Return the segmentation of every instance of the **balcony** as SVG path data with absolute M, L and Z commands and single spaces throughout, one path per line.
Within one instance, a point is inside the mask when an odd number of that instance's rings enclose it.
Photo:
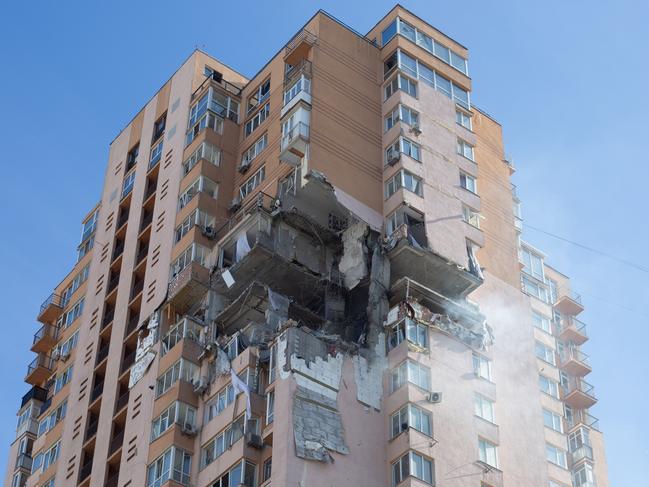
M 90 422 L 89 422 L 85 433 L 84 442 L 86 442 L 96 436 L 98 429 L 98 418 L 97 418 Z
M 571 467 L 575 465 L 583 460 L 588 460 L 592 462 L 594 459 L 592 446 L 585 444 L 572 451 L 569 454 L 569 464 Z
M 388 253 L 391 263 L 390 278 L 393 285 L 403 278 L 408 278 L 450 299 L 462 298 L 480 286 L 483 281 L 477 274 L 452 262 L 428 248 L 425 232 L 416 230 L 422 226 L 403 224 L 391 234 L 392 247 Z
M 568 431 L 578 426 L 586 426 L 592 429 L 599 431 L 599 420 L 595 417 L 590 414 L 586 411 L 582 410 L 577 410 L 572 412 L 572 418 L 566 418 L 566 430 Z
M 584 310 L 581 300 L 581 296 L 580 295 L 569 290 L 559 289 L 557 294 L 557 300 L 554 304 L 554 307 L 563 315 L 575 316 Z
M 43 353 L 39 353 L 35 359 L 29 364 L 27 374 L 24 381 L 35 386 L 41 384 L 52 374 L 53 366 L 53 361 L 50 356 L 46 355 Z
M 583 377 L 592 371 L 592 370 L 588 362 L 588 356 L 576 348 L 567 348 L 560 355 L 560 368 L 562 369 L 572 376 L 579 377 Z
M 98 399 L 101 396 L 103 392 L 104 384 L 103 379 L 102 381 L 96 384 L 95 385 L 92 391 L 90 401 L 91 403 Z
M 120 448 L 122 447 L 124 436 L 124 431 L 122 431 L 118 433 L 111 439 L 109 446 L 109 450 L 108 455 L 110 456 L 114 453 Z
M 114 309 L 107 309 L 104 315 L 102 320 L 101 327 L 102 330 L 108 326 L 109 324 L 113 322 L 114 316 Z
M 171 350 L 177 343 L 186 338 L 194 341 L 199 342 L 203 325 L 197 323 L 188 317 L 187 316 L 173 326 L 166 335 L 162 338 L 161 343 L 162 344 L 161 355 L 163 356 Z
M 303 29 L 294 36 L 286 45 L 284 55 L 285 64 L 294 65 L 298 64 L 300 60 L 307 58 L 311 48 L 317 41 L 317 36 L 307 30 Z
M 47 352 L 56 344 L 58 337 L 58 328 L 54 326 L 50 325 L 43 325 L 36 333 L 34 336 L 32 345 L 31 350 L 35 352 Z
M 572 317 L 564 317 L 560 322 L 556 322 L 557 332 L 560 339 L 564 341 L 571 341 L 577 345 L 581 345 L 589 339 L 586 330 L 586 324 Z
M 15 466 L 15 469 L 19 469 L 21 468 L 27 470 L 31 472 L 32 466 L 32 460 L 33 462 L 31 455 L 29 455 L 25 453 L 22 453 L 18 455 Z
M 282 136 L 280 154 L 280 160 L 292 166 L 298 166 L 306 153 L 309 140 L 309 125 L 302 122 L 299 122 L 286 133 Z
M 120 212 L 116 225 L 116 231 L 120 229 L 128 220 L 129 216 L 129 210 L 127 209 Z
M 109 281 L 106 293 L 107 295 L 111 293 L 113 290 L 117 288 L 119 282 L 120 276 L 119 274 L 112 275 Z
M 117 400 L 115 406 L 115 413 L 117 413 L 127 406 L 129 401 L 129 390 L 127 389 Z
M 196 262 L 192 262 L 174 276 L 170 282 L 168 289 L 168 298 L 169 302 L 179 309 L 184 309 L 188 307 L 203 295 L 209 286 L 209 270 Z
M 62 303 L 61 296 L 53 293 L 41 304 L 40 310 L 37 319 L 40 322 L 46 324 L 52 323 L 59 316 L 62 311 Z
M 91 459 L 81 467 L 79 474 L 79 478 L 78 483 L 80 484 L 90 476 L 92 469 L 92 459 Z
M 120 374 L 122 374 L 128 370 L 133 364 L 135 361 L 136 354 L 136 350 L 134 350 L 125 355 L 122 361 L 122 363 L 120 367 Z
M 37 386 L 33 386 L 22 398 L 21 405 L 21 410 L 29 401 L 33 400 L 42 402 L 46 401 L 47 397 L 47 390 Z
M 594 392 L 594 387 L 581 379 L 575 378 L 569 380 L 567 384 L 562 385 L 564 402 L 570 406 L 577 409 L 587 409 L 593 406 L 597 401 Z
M 303 75 L 311 79 L 312 73 L 312 63 L 307 59 L 303 59 L 295 65 L 287 65 L 284 78 L 284 86 L 287 87 L 291 86 L 299 77 Z
M 107 358 L 109 353 L 109 343 L 105 343 L 99 350 L 96 360 L 96 365 L 100 364 L 103 360 Z

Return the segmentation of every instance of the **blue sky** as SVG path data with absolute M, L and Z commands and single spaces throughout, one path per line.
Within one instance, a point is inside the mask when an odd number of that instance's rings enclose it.
M 0 57 L 3 67 L 0 83 L 0 157 L 5 191 L 0 192 L 0 210 L 6 236 L 0 240 L 0 255 L 5 271 L 0 285 L 6 348 L 0 358 L 5 377 L 0 413 L 0 466 L 6 463 L 8 445 L 14 439 L 14 416 L 26 387 L 22 380 L 32 356 L 28 349 L 35 331 L 38 306 L 73 265 L 82 216 L 98 201 L 110 141 L 196 46 L 202 48 L 244 74 L 253 75 L 319 7 L 364 33 L 394 5 L 387 1 L 264 2 L 126 1 L 106 2 L 6 2 L 0 20 Z M 507 150 L 519 168 L 514 179 L 523 202 L 523 216 L 529 224 L 648 267 L 646 242 L 649 238 L 644 196 L 649 175 L 646 151 L 640 145 L 648 136 L 649 36 L 649 3 L 640 1 L 490 1 L 439 2 L 403 1 L 403 5 L 470 48 L 470 72 L 474 82 L 473 102 L 503 123 Z M 587 308 L 582 317 L 589 325 L 590 341 L 585 345 L 595 371 L 588 377 L 601 400 L 593 410 L 606 434 L 608 461 L 612 486 L 646 485 L 645 465 L 649 459 L 649 430 L 645 413 L 649 397 L 649 343 L 648 274 L 528 229 L 525 238 L 548 253 L 550 263 L 571 277 Z

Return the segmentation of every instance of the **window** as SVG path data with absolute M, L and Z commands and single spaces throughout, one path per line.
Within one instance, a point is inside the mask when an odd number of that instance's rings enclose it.
M 237 441 L 243 437 L 244 431 L 245 417 L 241 416 L 205 445 L 201 450 L 201 463 L 200 468 L 204 468 L 232 447 Z
M 460 174 L 460 186 L 465 189 L 477 195 L 477 182 L 476 178 L 466 173 L 461 171 Z
M 535 348 L 536 356 L 542 360 L 552 365 L 556 365 L 556 361 L 555 356 L 554 349 L 540 342 L 536 341 L 535 344 Z
M 407 382 L 409 382 L 427 391 L 430 391 L 430 369 L 416 362 L 406 360 L 394 369 L 391 371 L 391 385 L 390 392 L 392 393 L 402 386 Z
M 403 137 L 400 137 L 389 146 L 386 150 L 386 163 L 388 163 L 395 157 L 399 158 L 398 154 L 402 153 L 414 159 L 419 162 L 421 162 L 421 153 L 420 146 L 412 141 Z
M 221 154 L 221 150 L 215 146 L 207 142 L 203 142 L 198 147 L 188 158 L 183 164 L 183 176 L 186 176 L 200 160 L 205 160 L 218 167 L 220 164 Z
M 211 484 L 211 487 L 237 487 L 241 486 L 248 487 L 256 487 L 256 465 L 253 463 L 244 459 L 238 463 L 221 477 Z
M 396 19 L 391 23 L 382 31 L 381 36 L 381 45 L 383 46 L 397 34 L 397 19 Z
M 180 448 L 172 447 L 167 450 L 157 459 L 147 467 L 147 487 L 160 487 L 169 480 L 173 480 L 183 485 L 189 485 L 191 466 L 191 455 Z
M 413 344 L 422 348 L 427 348 L 428 344 L 428 327 L 408 318 L 406 318 L 395 325 L 391 328 L 388 341 L 389 350 L 395 348 L 405 340 Z
M 90 264 L 87 264 L 74 278 L 71 283 L 61 294 L 61 307 L 66 307 L 70 300 L 72 296 L 76 291 L 87 279 L 89 274 L 89 270 Z
M 420 178 L 405 170 L 401 170 L 385 183 L 385 196 L 386 200 L 392 196 L 398 189 L 403 188 L 420 196 L 422 196 L 422 182 Z
M 414 126 L 419 124 L 419 114 L 415 111 L 410 108 L 403 105 L 398 105 L 394 110 L 385 117 L 385 130 L 387 131 L 393 127 L 397 122 L 401 122 L 407 124 L 405 125 Z
M 556 303 L 558 298 L 558 283 L 554 280 L 549 278 L 545 278 L 549 288 L 549 291 L 550 303 Z M 518 204 L 520 207 L 520 202 Z M 516 215 L 519 216 L 520 219 L 520 215 Z
M 558 383 L 555 381 L 543 375 L 539 375 L 539 387 L 541 391 L 553 397 L 558 399 L 559 397 Z
M 216 200 L 218 191 L 218 184 L 206 177 L 201 175 L 182 192 L 179 198 L 179 210 L 183 208 L 200 192 L 205 193 Z
M 266 424 L 271 424 L 274 420 L 274 390 L 272 390 L 267 393 L 266 402 Z
M 268 138 L 267 134 L 265 134 L 257 140 L 246 152 L 244 152 L 241 164 L 242 167 L 246 167 L 267 147 L 268 143 Z
M 85 242 L 95 232 L 98 220 L 99 209 L 96 209 L 90 217 L 84 221 L 82 229 L 82 233 L 81 242 Z
M 534 326 L 542 330 L 547 333 L 551 334 L 552 332 L 551 322 L 549 318 L 535 311 L 532 311 L 532 318 Z
M 175 238 L 174 243 L 176 243 L 182 239 L 195 225 L 205 229 L 210 228 L 214 229 L 215 222 L 215 218 L 207 213 L 197 208 L 191 214 L 187 216 L 175 230 Z
M 137 163 L 137 159 L 139 154 L 139 143 L 138 143 L 127 153 L 126 166 L 126 172 L 130 171 Z
M 268 99 L 270 95 L 270 78 L 269 78 L 258 86 L 253 95 L 252 94 L 248 100 L 247 114 L 251 113 L 254 109 Z
M 414 81 L 401 74 L 398 74 L 390 80 L 386 85 L 384 89 L 385 95 L 385 101 L 389 98 L 398 90 L 400 90 L 415 98 L 417 97 L 417 83 Z
M 58 376 L 55 378 L 54 394 L 57 394 L 63 387 L 69 383 L 72 377 L 73 369 L 72 365 L 69 367 Z
M 311 82 L 310 79 L 302 75 L 289 89 L 284 92 L 284 105 L 286 105 L 301 92 L 310 93 L 310 86 Z
M 382 31 L 381 36 L 381 45 L 384 46 L 398 33 L 421 47 L 464 74 L 468 76 L 468 68 L 467 61 L 464 57 L 440 43 L 418 29 L 399 18 L 397 18 Z
M 486 464 L 496 468 L 498 468 L 498 464 L 497 447 L 496 445 L 484 439 L 479 439 L 478 443 L 479 453 L 479 460 Z
M 470 160 L 474 162 L 474 149 L 472 145 L 462 139 L 458 138 L 457 141 L 457 153 Z
M 34 459 L 32 463 L 32 468 L 31 472 L 32 474 L 38 470 L 45 471 L 48 467 L 52 465 L 57 461 L 60 451 L 60 441 L 57 441 L 52 447 L 45 452 L 37 455 Z
M 187 382 L 191 382 L 197 378 L 199 370 L 198 365 L 181 358 L 164 372 L 156 381 L 156 398 L 158 398 L 172 387 L 179 379 Z
M 545 426 L 551 429 L 560 433 L 563 433 L 563 427 L 562 416 L 547 409 L 543 409 L 543 421 Z
M 475 394 L 474 399 L 474 409 L 475 415 L 485 420 L 495 424 L 494 403 L 493 401 L 479 394 Z
M 480 213 L 475 210 L 471 208 L 466 205 L 462 205 L 462 215 L 463 221 L 477 228 L 480 228 Z
M 67 411 L 67 398 L 53 411 L 40 421 L 38 429 L 38 437 L 46 433 L 53 429 L 60 421 L 64 419 Z
M 163 141 L 162 140 L 159 142 L 151 149 L 149 165 L 149 170 L 153 167 L 160 161 L 162 154 L 163 145 Z
M 432 436 L 431 421 L 431 414 L 415 406 L 409 404 L 405 406 L 398 411 L 392 414 L 391 419 L 391 438 L 398 436 L 401 432 L 405 431 L 409 428 L 412 428 L 428 436 Z
M 55 487 L 55 477 L 52 477 L 42 484 L 41 483 L 41 487 Z
M 277 358 L 277 343 L 274 343 L 270 349 L 269 357 L 268 380 L 268 384 L 272 384 L 275 380 L 276 376 Z
M 460 110 L 456 110 L 456 122 L 460 125 L 468 129 L 468 130 L 472 130 L 472 119 L 470 115 L 465 112 Z
M 569 451 L 573 453 L 584 447 L 588 447 L 590 449 L 591 444 L 589 430 L 583 427 L 581 427 L 569 434 L 568 441 Z M 590 452 L 591 456 L 592 458 L 592 452 Z
M 580 466 L 573 469 L 572 480 L 573 478 L 573 487 L 591 487 L 595 485 L 595 479 L 593 467 L 590 463 L 586 462 Z
M 151 441 L 157 439 L 175 423 L 180 425 L 185 428 L 194 428 L 196 425 L 196 414 L 197 412 L 195 408 L 180 401 L 177 401 L 173 403 L 156 418 L 152 421 L 151 437 Z
M 233 402 L 235 397 L 233 385 L 229 384 L 218 392 L 206 405 L 206 423 L 218 415 Z
M 84 302 L 84 298 L 80 298 L 65 314 L 64 323 L 64 327 L 67 328 L 82 314 L 83 310 Z
M 483 356 L 473 352 L 473 367 L 474 375 L 477 377 L 492 381 L 492 367 L 491 360 Z
M 121 198 L 123 198 L 127 196 L 132 190 L 134 185 L 136 173 L 136 171 L 134 170 L 130 172 L 130 173 L 126 175 L 123 181 L 123 185 L 122 189 Z
M 262 166 L 257 172 L 244 183 L 240 186 L 239 191 L 240 198 L 243 199 L 247 196 L 257 187 L 258 187 L 265 178 L 265 166 Z
M 176 276 L 192 262 L 195 262 L 203 267 L 207 267 L 207 257 L 210 253 L 209 249 L 199 244 L 193 243 L 171 264 L 170 272 L 172 280 Z
M 434 70 L 422 63 L 417 59 L 410 56 L 398 48 L 391 56 L 387 58 L 384 64 L 384 78 L 388 77 L 396 67 L 416 79 L 421 80 L 454 101 L 461 106 L 467 109 L 470 108 L 469 96 L 468 92 Z M 397 88 L 403 90 L 405 87 L 398 85 L 394 77 L 385 88 L 386 99 L 394 93 Z M 396 77 L 402 77 L 400 73 Z
M 16 472 L 12 478 L 11 487 L 23 487 L 27 484 L 28 475 L 22 472 Z M 45 487 L 53 487 L 53 482 L 51 485 L 49 481 L 42 485 Z M 52 478 L 52 483 L 54 478 Z
M 548 303 L 548 294 L 547 289 L 544 285 L 533 279 L 525 275 L 521 275 L 522 290 L 527 294 L 532 296 L 544 302 Z
M 548 461 L 563 468 L 567 468 L 567 456 L 566 451 L 559 448 L 551 444 L 546 443 L 546 457 Z
M 272 473 L 272 456 L 265 461 L 263 465 L 263 469 L 262 482 L 266 482 L 264 481 L 270 480 Z
M 268 116 L 270 112 L 270 103 L 267 103 L 262 109 L 257 112 L 253 118 L 246 122 L 244 132 L 246 137 L 248 136 L 255 130 L 265 121 Z
M 166 125 L 166 112 L 154 123 L 152 139 L 152 142 L 154 142 L 160 138 L 164 134 Z
M 223 117 L 227 117 L 238 122 L 238 104 L 228 96 L 224 95 L 210 87 L 210 89 L 191 107 L 189 116 L 188 129 L 186 136 L 186 145 L 189 145 L 204 129 L 209 128 L 213 130 L 217 133 L 222 133 L 223 127 Z
M 529 249 L 525 247 L 521 247 L 520 252 L 520 258 L 523 265 L 523 271 L 536 278 L 544 282 L 544 271 L 543 260 L 542 256 L 533 252 Z
M 400 483 L 410 476 L 414 477 L 429 484 L 433 485 L 434 466 L 433 461 L 416 453 L 411 451 L 404 455 L 392 464 L 392 487 L 396 487 Z

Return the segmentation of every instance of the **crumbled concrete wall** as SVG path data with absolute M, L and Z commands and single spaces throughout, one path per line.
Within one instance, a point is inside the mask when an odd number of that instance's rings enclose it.
M 335 400 L 304 387 L 298 385 L 293 399 L 293 428 L 297 457 L 329 463 L 334 462 L 329 451 L 333 451 L 343 454 L 348 454 L 349 450 L 344 440 L 344 431 L 340 414 Z
M 367 225 L 362 222 L 357 222 L 346 229 L 342 234 L 343 250 L 343 254 L 339 264 L 339 270 L 344 276 L 344 280 L 345 286 L 349 289 L 353 289 L 367 274 L 367 250 L 365 246 L 365 237 L 368 231 Z
M 354 375 L 357 391 L 357 398 L 359 402 L 372 407 L 377 410 L 381 410 L 381 401 L 383 394 L 383 375 L 388 366 L 387 359 L 385 352 L 385 334 L 381 333 L 378 338 L 378 341 L 374 348 L 372 360 L 369 360 L 359 354 L 353 357 Z
M 158 338 L 160 311 L 155 311 L 150 318 L 147 327 L 147 334 L 142 336 L 143 331 L 141 329 L 137 345 L 135 361 L 130 369 L 129 382 L 129 389 L 133 387 L 144 375 L 155 358 L 156 354 L 154 346 Z

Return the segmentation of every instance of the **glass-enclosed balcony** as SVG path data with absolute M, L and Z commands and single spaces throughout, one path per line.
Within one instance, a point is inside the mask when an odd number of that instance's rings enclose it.
M 161 352 L 162 357 L 171 350 L 177 343 L 186 338 L 194 341 L 199 342 L 203 325 L 200 324 L 188 317 L 185 317 L 170 328 L 167 334 L 162 338 L 161 343 L 162 345 Z
M 281 139 L 280 160 L 294 166 L 298 166 L 306 153 L 309 140 L 309 125 L 303 122 L 298 122 L 298 123 L 285 130 Z

